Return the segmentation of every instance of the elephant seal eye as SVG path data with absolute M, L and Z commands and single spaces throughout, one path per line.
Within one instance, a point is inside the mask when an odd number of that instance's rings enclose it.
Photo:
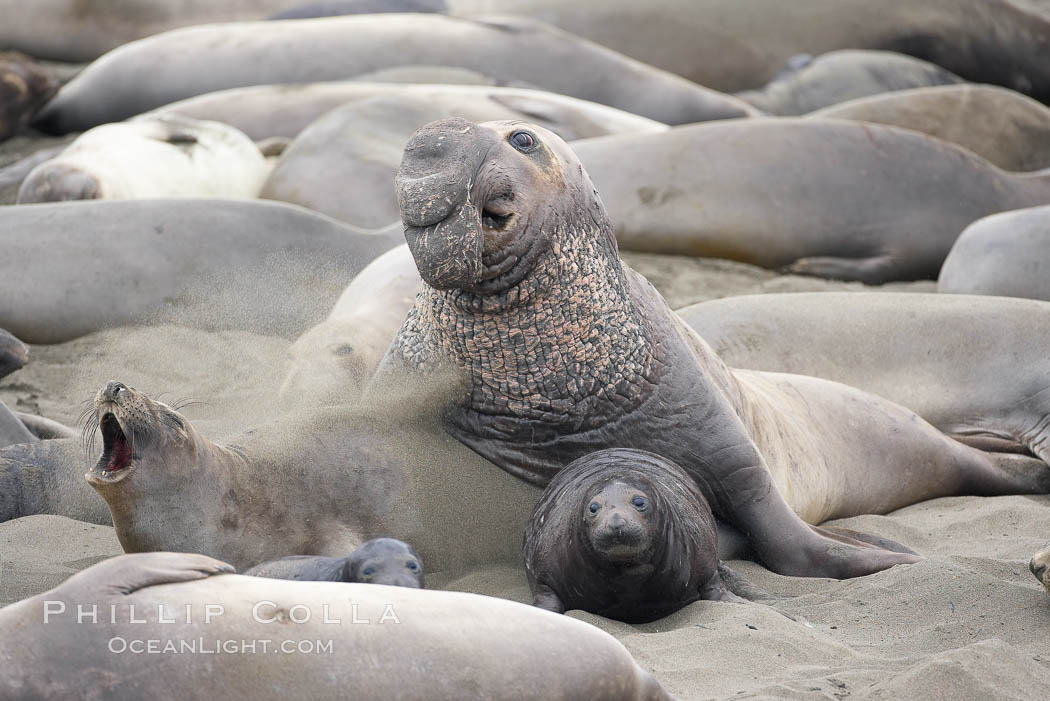
M 537 142 L 531 133 L 524 131 L 515 131 L 509 136 L 509 141 L 518 151 L 527 152 L 533 149 Z
M 600 508 L 599 504 L 597 502 L 593 502 L 589 505 L 589 509 L 590 513 L 594 514 L 598 512 Z

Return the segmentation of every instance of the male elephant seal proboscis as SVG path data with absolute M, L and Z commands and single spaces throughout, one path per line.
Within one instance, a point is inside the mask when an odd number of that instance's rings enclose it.
M 603 113 L 619 111 L 559 96 L 546 97 L 537 91 L 515 91 L 501 96 L 484 89 L 447 87 L 441 90 L 417 86 L 421 89 L 363 99 L 338 107 L 308 126 L 287 148 L 260 192 L 260 197 L 303 205 L 355 226 L 370 228 L 382 226 L 398 219 L 399 213 L 391 182 L 396 172 L 406 140 L 421 126 L 437 119 L 455 116 L 474 121 L 525 120 L 542 125 L 567 140 L 602 134 L 642 131 L 666 131 L 667 127 L 647 120 L 606 118 Z
M 1007 173 L 962 148 L 912 131 L 850 121 L 781 118 L 744 120 L 681 127 L 655 134 L 628 134 L 576 141 L 572 146 L 608 204 L 618 243 L 627 250 L 727 258 L 790 272 L 871 283 L 934 278 L 958 234 L 971 222 L 995 212 L 1050 203 L 1050 176 Z
M 401 245 L 378 257 L 356 276 L 340 297 L 326 319 L 300 336 L 289 349 L 290 363 L 279 391 L 279 400 L 283 408 L 305 408 L 344 404 L 355 399 L 371 378 L 413 303 L 421 282 L 407 245 Z
M 422 560 L 412 547 L 402 541 L 391 538 L 377 538 L 363 544 L 347 557 L 291 556 L 254 566 L 242 574 L 260 577 L 306 581 L 332 581 L 426 588 Z
M 0 507 L 6 497 L 16 498 L 26 471 L 76 485 L 77 489 L 12 507 L 14 517 L 39 512 L 74 516 L 72 507 L 91 508 L 100 493 L 109 508 L 118 539 L 127 553 L 174 549 L 210 554 L 245 568 L 293 553 L 343 557 L 371 538 L 390 537 L 412 544 L 432 572 L 456 571 L 479 563 L 520 562 L 521 533 L 540 490 L 503 472 L 445 434 L 432 415 L 450 393 L 443 383 L 387 385 L 382 395 L 359 404 L 290 413 L 219 443 L 208 440 L 179 412 L 115 381 L 99 390 L 88 431 L 100 427 L 102 452 L 90 470 L 82 450 L 73 458 L 0 451 Z M 33 494 L 47 490 L 32 483 Z
M 937 290 L 942 293 L 1019 297 L 1041 300 L 1050 300 L 1050 205 L 996 214 L 976 221 L 963 231 L 949 253 L 940 271 Z
M 853 100 L 819 110 L 805 116 L 810 119 L 845 119 L 883 124 L 918 131 L 939 139 L 960 145 L 1006 171 L 1033 171 L 1050 167 L 1050 108 L 1017 92 L 996 86 L 967 84 L 905 90 Z
M 57 156 L 35 167 L 26 177 L 19 190 L 18 204 L 85 199 L 135 199 L 183 197 L 255 198 L 269 174 L 270 166 L 257 146 L 245 135 L 233 127 L 219 122 L 198 120 L 175 115 L 151 116 L 96 127 L 84 133 Z
M 840 50 L 818 56 L 798 69 L 783 71 L 776 79 L 760 89 L 737 93 L 739 97 L 765 112 L 776 115 L 799 116 L 827 106 L 853 99 L 900 90 L 961 83 L 962 79 L 937 65 L 908 56 L 887 51 Z
M 715 519 L 697 484 L 679 466 L 645 451 L 608 449 L 586 455 L 567 466 L 551 480 L 526 527 L 523 551 L 526 571 L 536 606 L 560 613 L 570 609 L 581 609 L 624 622 L 646 622 L 661 618 L 698 599 L 741 601 L 722 581 Z
M 670 124 L 754 115 L 754 108 L 735 97 L 713 91 L 538 22 L 520 17 L 463 18 L 432 14 L 396 13 L 284 21 L 203 25 L 164 33 L 123 46 L 90 65 L 63 87 L 38 116 L 37 125 L 49 131 L 68 132 L 126 118 L 181 99 L 218 90 L 251 85 L 348 79 L 365 72 L 405 65 L 432 64 L 481 71 L 504 84 L 524 83 L 554 92 L 601 103 Z M 159 73 L 157 66 L 170 68 Z
M 0 208 L 0 228 L 4 233 L 4 255 L 0 257 L 0 325 L 30 343 L 58 343 L 104 328 L 153 320 L 207 328 L 241 328 L 294 337 L 321 320 L 351 278 L 377 256 L 403 241 L 399 226 L 387 231 L 365 232 L 293 205 L 249 200 L 193 199 L 56 202 Z
M 409 67 L 385 70 L 370 80 L 331 81 L 319 83 L 260 85 L 216 91 L 168 104 L 146 114 L 173 114 L 230 124 L 257 141 L 278 135 L 292 138 L 333 110 L 354 101 L 384 97 L 462 105 L 480 105 L 510 113 L 520 113 L 569 138 L 586 138 L 625 132 L 664 131 L 668 127 L 660 122 L 594 102 L 529 88 L 471 84 L 459 84 L 472 76 L 467 70 L 428 66 Z M 379 82 L 380 78 L 389 81 L 411 73 L 412 81 Z M 433 78 L 436 82 L 457 84 L 425 84 L 423 78 Z M 479 80 L 478 74 L 473 74 L 474 81 Z M 367 140 L 375 140 L 370 133 Z
M 849 578 L 917 560 L 916 556 L 875 547 L 808 525 L 839 516 L 886 511 L 938 495 L 1048 492 L 1050 473 L 1042 462 L 1014 455 L 991 457 L 947 438 L 905 408 L 864 392 L 815 378 L 731 370 L 669 310 L 656 290 L 619 260 L 611 223 L 585 170 L 565 143 L 544 129 L 516 123 L 475 124 L 450 118 L 421 128 L 408 143 L 396 182 L 406 237 L 425 284 L 373 382 L 381 389 L 385 377 L 403 371 L 427 378 L 433 373 L 458 372 L 466 387 L 445 406 L 444 423 L 448 433 L 502 468 L 534 484 L 545 485 L 570 461 L 605 447 L 643 448 L 681 465 L 690 474 L 716 514 L 745 535 L 759 560 L 778 573 Z
M 39 109 L 54 95 L 58 88 L 57 82 L 44 68 L 19 52 L 0 52 L 0 143 L 14 135 L 34 118 Z
M 638 666 L 628 651 L 610 635 L 589 624 L 511 601 L 465 593 L 329 582 L 293 582 L 235 575 L 228 564 L 200 555 L 160 552 L 113 557 L 75 575 L 56 588 L 0 609 L 0 697 L 12 701 L 46 698 L 104 698 L 116 701 L 139 701 L 162 694 L 188 701 L 212 701 L 216 698 L 278 700 L 294 695 L 319 701 L 353 698 L 443 701 L 477 698 L 506 701 L 562 699 L 604 699 L 608 701 L 659 701 L 671 698 L 655 678 Z M 151 657 L 146 674 L 143 656 Z
M 817 376 L 863 389 L 910 408 L 945 433 L 976 444 L 998 445 L 996 449 L 1027 450 L 1050 464 L 1050 358 L 1045 350 L 1050 333 L 1050 304 L 1030 300 L 958 295 L 868 292 L 820 293 L 751 295 L 708 301 L 679 310 L 677 314 L 707 341 L 722 360 L 733 367 Z
M 1029 566 L 1032 573 L 1050 594 L 1050 545 L 1033 556 L 1030 561 Z

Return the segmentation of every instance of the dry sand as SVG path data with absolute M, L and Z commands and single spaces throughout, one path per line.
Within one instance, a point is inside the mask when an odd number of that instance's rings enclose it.
M 769 605 L 698 602 L 659 622 L 631 626 L 576 612 L 571 614 L 611 632 L 679 698 L 899 699 L 1032 698 L 1050 685 L 1050 647 L 1045 640 L 1050 621 L 1050 599 L 1027 570 L 1027 559 L 1050 538 L 1049 497 L 945 498 L 910 507 L 886 516 L 865 516 L 841 521 L 843 525 L 901 541 L 930 557 L 926 562 L 848 581 L 780 577 L 749 561 L 730 564 L 774 596 Z M 170 392 L 167 398 L 208 398 L 184 411 L 209 437 L 218 438 L 272 418 L 289 340 L 241 332 L 221 332 L 163 326 L 108 329 L 65 344 L 32 347 L 30 365 L 0 382 L 0 399 L 12 407 L 74 424 L 84 404 L 103 383 L 115 378 L 152 393 Z M 0 605 L 52 588 L 72 573 L 121 551 L 112 529 L 53 516 L 35 516 L 0 524 Z M 653 281 L 675 307 L 715 297 L 772 291 L 864 289 L 861 285 L 786 276 L 736 263 L 628 253 L 624 258 Z M 521 567 L 495 566 L 466 572 L 429 572 L 430 586 L 475 592 L 528 602 L 528 588 Z M 888 286 L 900 291 L 929 291 L 932 281 Z

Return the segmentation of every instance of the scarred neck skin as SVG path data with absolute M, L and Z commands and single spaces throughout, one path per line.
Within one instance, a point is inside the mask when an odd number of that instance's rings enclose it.
M 629 291 L 627 272 L 619 262 L 616 245 L 608 226 L 570 232 L 569 222 L 556 222 L 552 242 L 528 276 L 513 288 L 487 296 L 461 290 L 439 291 L 425 284 L 394 345 L 404 362 L 419 369 L 449 361 L 469 374 L 470 389 L 461 406 L 496 422 L 503 418 L 573 426 L 583 429 L 604 423 L 610 416 L 634 410 L 651 389 L 657 364 L 650 325 L 638 312 Z

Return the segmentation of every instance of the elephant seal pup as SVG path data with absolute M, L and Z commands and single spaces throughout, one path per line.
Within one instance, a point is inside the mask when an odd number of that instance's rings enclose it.
M 999 439 L 999 450 L 1026 450 L 1050 464 L 1050 360 L 1046 352 L 1046 339 L 1050 337 L 1050 304 L 1030 300 L 956 295 L 866 292 L 751 295 L 710 301 L 679 309 L 678 315 L 701 335 L 725 362 L 733 367 L 810 375 L 857 387 L 908 407 L 946 434 L 975 443 Z
M 29 351 L 28 347 L 13 335 L 4 329 L 0 327 L 0 379 L 21 368 L 28 362 Z
M 0 227 L 4 232 L 4 256 L 0 256 L 0 325 L 29 343 L 58 343 L 104 328 L 153 320 L 207 328 L 241 328 L 293 338 L 321 320 L 351 278 L 374 258 L 402 241 L 398 227 L 385 232 L 364 232 L 295 206 L 274 202 L 210 199 L 57 202 L 0 208 Z
M 341 558 L 314 556 L 292 556 L 255 566 L 243 573 L 250 576 L 307 581 L 329 581 L 367 583 L 425 589 L 425 578 L 421 559 L 412 547 L 400 540 L 389 538 L 377 538 L 364 543 L 349 556 Z
M 1029 565 L 1031 571 L 1044 587 L 1050 594 L 1050 545 L 1031 558 Z
M 918 131 L 939 139 L 960 145 L 1006 171 L 1033 171 L 1050 167 L 1050 108 L 1017 92 L 996 86 L 967 84 L 905 90 L 853 100 L 812 112 L 806 116 L 813 119 L 843 119 L 879 123 Z
M 842 385 L 808 377 L 731 370 L 671 312 L 654 288 L 620 262 L 610 221 L 588 175 L 567 145 L 547 130 L 519 123 L 472 124 L 460 118 L 425 125 L 409 140 L 396 182 L 406 236 L 424 284 L 378 375 L 409 371 L 422 379 L 457 372 L 464 386 L 444 406 L 444 426 L 451 435 L 511 474 L 545 486 L 569 461 L 610 446 L 645 449 L 684 467 L 718 516 L 745 535 L 761 563 L 782 574 L 835 577 L 858 576 L 919 559 L 827 533 L 808 525 L 839 516 L 886 511 L 935 496 L 965 493 L 1045 492 L 1050 486 L 1050 471 L 1041 462 L 1013 455 L 997 460 L 948 439 L 903 407 Z
M 279 400 L 283 408 L 331 406 L 353 402 L 370 380 L 413 303 L 420 286 L 420 279 L 407 245 L 402 245 L 378 257 L 356 276 L 340 297 L 326 319 L 299 337 L 289 350 L 290 364 L 279 391 Z
M 638 450 L 610 449 L 589 454 L 568 465 L 551 480 L 526 527 L 523 554 L 535 606 L 560 613 L 570 609 L 580 609 L 625 622 L 647 622 L 661 618 L 698 599 L 742 601 L 728 590 L 720 574 L 716 522 L 704 497 L 692 479 L 680 467 L 653 454 Z
M 475 121 L 526 120 L 537 123 L 569 140 L 591 135 L 633 131 L 638 120 L 631 116 L 625 130 L 611 124 L 600 112 L 614 110 L 558 96 L 546 97 L 537 91 L 514 91 L 501 95 L 490 89 L 451 86 L 419 88 L 355 101 L 333 110 L 309 126 L 289 145 L 260 192 L 260 197 L 302 205 L 355 226 L 374 228 L 386 225 L 400 217 L 391 182 L 397 170 L 404 144 L 418 127 L 441 118 L 455 116 Z M 645 123 L 643 131 L 665 131 L 666 126 Z
M 444 434 L 432 414 L 449 392 L 439 379 L 424 386 L 405 382 L 386 386 L 381 394 L 355 405 L 285 413 L 278 419 L 215 444 L 202 435 L 185 416 L 117 382 L 111 382 L 96 395 L 94 421 L 101 429 L 102 454 L 83 480 L 87 460 L 47 465 L 48 472 L 76 477 L 86 491 L 97 490 L 110 508 L 117 537 L 126 553 L 174 549 L 217 555 L 243 569 L 290 553 L 344 557 L 370 538 L 389 537 L 413 544 L 432 572 L 463 569 L 481 563 L 520 562 L 521 533 L 540 490 L 505 473 Z
M 160 34 L 122 47 L 90 65 L 59 91 L 38 116 L 37 125 L 47 130 L 62 133 L 120 120 L 174 101 L 222 89 L 252 85 L 348 79 L 362 73 L 405 65 L 433 64 L 480 71 L 505 84 L 523 82 L 550 91 L 601 103 L 670 124 L 753 115 L 754 109 L 740 99 L 710 90 L 540 23 L 522 18 L 465 18 L 433 14 L 395 13 L 287 21 L 203 25 Z M 179 69 L 158 73 L 157 66 L 168 65 L 178 55 Z
M 978 220 L 964 230 L 950 251 L 940 271 L 937 290 L 942 293 L 984 295 L 1050 300 L 1050 205 L 1000 213 Z
M 58 88 L 57 82 L 44 68 L 26 56 L 18 52 L 0 52 L 0 142 L 14 136 L 21 128 L 30 123 L 42 106 L 54 95 Z
M 563 699 L 603 699 L 609 701 L 668 701 L 672 698 L 614 637 L 589 624 L 507 600 L 465 593 L 339 583 L 282 581 L 230 574 L 230 565 L 201 555 L 157 552 L 111 558 L 74 575 L 55 589 L 0 609 L 0 659 L 7 661 L 0 675 L 0 697 L 12 701 L 97 695 L 115 701 L 139 701 L 162 693 L 188 701 L 213 701 L 217 698 L 286 699 L 292 687 L 315 701 L 352 698 L 445 701 L 475 698 L 503 701 Z M 150 649 L 176 654 L 154 654 L 146 675 L 139 654 Z M 98 610 L 97 623 L 76 614 Z M 426 664 L 406 664 L 406 660 L 425 660 Z M 210 673 L 201 675 L 202 660 Z
M 747 120 L 681 127 L 657 134 L 629 134 L 577 141 L 572 144 L 608 204 L 619 245 L 627 250 L 727 258 L 790 272 L 876 284 L 896 280 L 934 279 L 954 241 L 969 223 L 995 212 L 1050 203 L 1050 176 L 1008 174 L 962 148 L 907 130 L 848 121 L 784 118 Z
M 184 197 L 255 198 L 269 173 L 270 166 L 257 146 L 244 134 L 228 124 L 170 115 L 166 116 L 145 116 L 123 122 L 98 126 L 84 133 L 56 157 L 37 166 L 27 175 L 19 190 L 18 204 L 85 199 L 138 199 Z
M 787 116 L 803 115 L 825 107 L 853 99 L 900 90 L 962 83 L 962 79 L 937 65 L 908 56 L 887 51 L 840 50 L 821 55 L 800 67 L 782 72 L 775 80 L 761 89 L 741 92 L 736 95 L 768 114 Z

